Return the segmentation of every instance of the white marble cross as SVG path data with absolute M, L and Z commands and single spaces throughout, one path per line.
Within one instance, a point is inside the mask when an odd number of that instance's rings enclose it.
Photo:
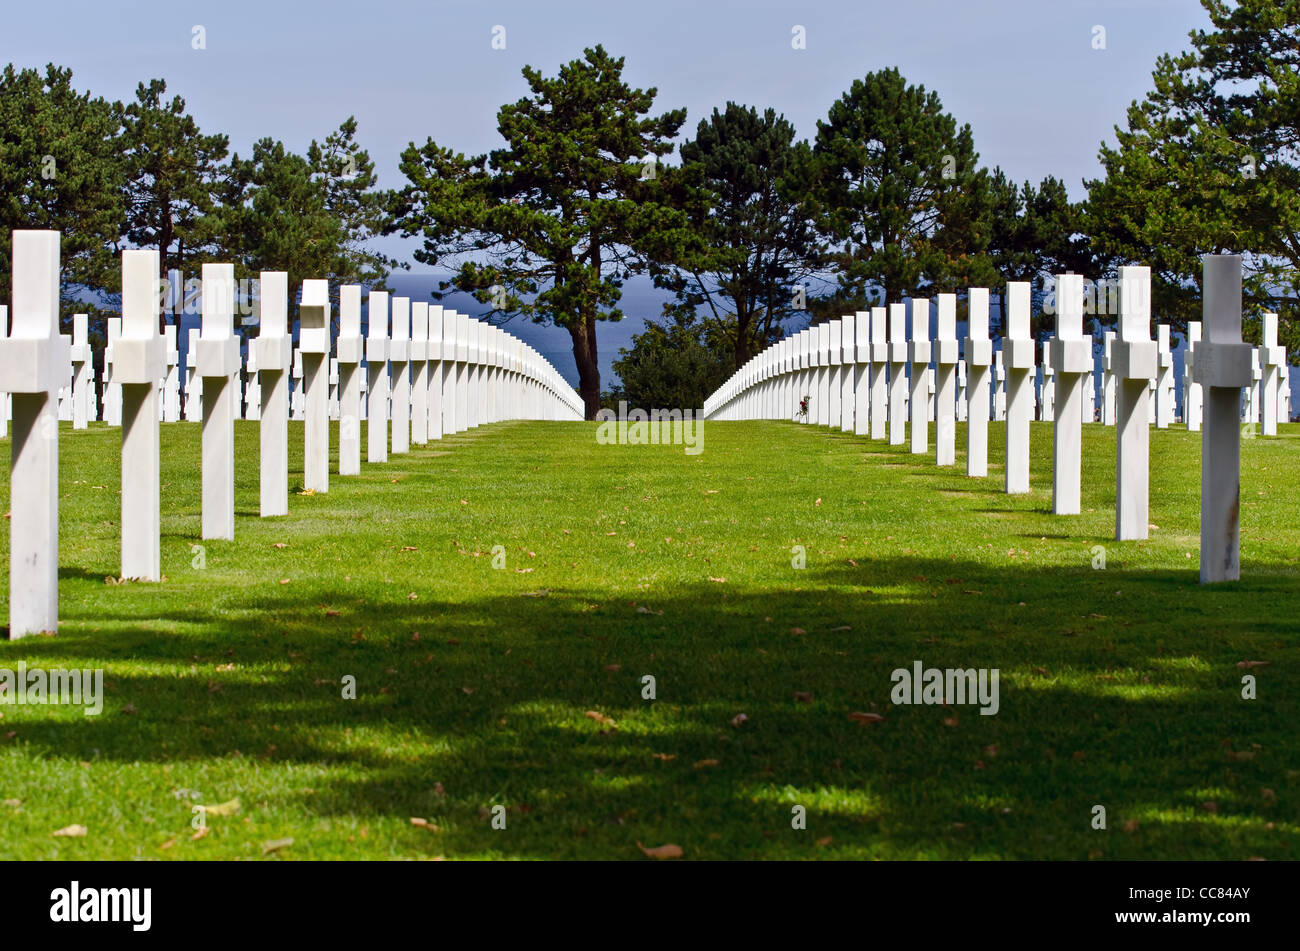
M 7 336 L 0 338 L 0 392 L 12 394 L 13 430 L 11 442 L 9 588 L 10 639 L 58 630 L 58 503 L 59 499 L 57 393 L 69 366 L 70 344 L 59 332 L 60 233 L 53 231 L 19 231 L 12 232 L 12 325 Z

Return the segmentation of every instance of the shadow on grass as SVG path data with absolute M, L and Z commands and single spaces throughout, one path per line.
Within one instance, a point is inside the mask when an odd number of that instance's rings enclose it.
M 434 853 L 572 857 L 626 857 L 629 842 L 679 841 L 696 857 L 790 857 L 826 854 L 811 843 L 822 835 L 877 857 L 1118 858 L 1293 857 L 1298 797 L 1260 793 L 1295 788 L 1295 669 L 1280 662 L 1294 651 L 1300 596 L 1292 572 L 1259 573 L 1246 585 L 1200 588 L 1191 572 L 1126 574 L 909 557 L 878 559 L 859 551 L 852 561 L 802 572 L 800 591 L 706 584 L 656 594 L 595 584 L 453 602 L 362 600 L 355 588 L 298 598 L 289 588 L 227 596 L 221 619 L 203 607 L 151 619 L 148 589 L 126 589 L 112 618 L 67 605 L 61 634 L 2 645 L 0 665 L 107 666 L 105 714 L 26 720 L 0 747 L 22 744 L 41 757 L 172 764 L 176 784 L 201 765 L 259 758 L 268 769 L 296 764 L 331 769 L 296 806 L 318 816 L 431 816 L 444 827 L 436 840 L 416 829 L 406 846 Z M 928 667 L 995 668 L 1001 671 L 999 712 L 983 717 L 976 707 L 894 706 L 890 673 L 916 661 Z M 1243 701 L 1238 661 L 1274 661 L 1258 671 L 1262 700 Z M 490 803 L 506 804 L 516 836 L 497 837 L 480 812 Z M 789 834 L 793 804 L 806 805 L 816 837 Z M 1091 830 L 1091 809 L 1107 806 L 1112 832 Z M 864 727 L 848 717 L 854 711 L 880 713 L 886 720 Z M 357 700 L 341 699 L 343 677 L 356 677 Z M 642 699 L 645 675 L 655 677 L 656 700 Z

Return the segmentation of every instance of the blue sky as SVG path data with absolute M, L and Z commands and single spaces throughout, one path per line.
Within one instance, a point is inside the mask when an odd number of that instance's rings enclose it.
M 730 100 L 782 112 L 808 138 L 834 99 L 868 71 L 896 65 L 908 81 L 935 90 L 957 121 L 970 124 L 983 164 L 1000 166 L 1016 181 L 1057 175 L 1076 199 L 1084 196 L 1083 181 L 1098 174 L 1097 150 L 1132 101 L 1145 95 L 1157 56 L 1186 48 L 1188 30 L 1209 26 L 1198 0 L 1061 0 L 853 2 L 788 2 L 717 0 L 634 2 L 333 2 L 97 2 L 6 5 L 0 61 L 36 67 L 50 61 L 72 68 L 76 87 L 127 101 L 139 81 L 160 75 L 184 99 L 204 130 L 225 132 L 242 155 L 258 137 L 273 136 L 299 152 L 355 114 L 359 139 L 377 163 L 381 186 L 399 187 L 398 154 L 410 141 L 434 140 L 468 154 L 497 147 L 495 110 L 527 93 L 519 68 L 528 63 L 549 74 L 596 42 L 626 59 L 625 78 L 637 85 L 658 87 L 660 108 L 687 107 L 686 135 L 714 108 Z M 628 302 L 634 319 L 601 330 L 602 365 L 656 309 L 652 296 L 642 292 Z M 567 332 L 536 328 L 522 333 L 573 379 Z M 408 261 L 417 242 L 391 237 L 382 247 Z M 805 27 L 807 49 L 791 49 L 794 26 Z M 506 50 L 492 49 L 493 27 L 504 26 Z M 207 49 L 192 49 L 194 26 L 203 26 Z M 1093 49 L 1095 27 L 1105 30 L 1105 49 Z

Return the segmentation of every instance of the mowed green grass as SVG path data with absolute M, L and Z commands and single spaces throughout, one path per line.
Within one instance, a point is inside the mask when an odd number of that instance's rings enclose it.
M 707 423 L 700 455 L 676 446 L 598 445 L 595 423 L 509 423 L 480 428 L 331 481 L 329 494 L 291 495 L 289 517 L 258 519 L 257 424 L 237 423 L 236 541 L 199 543 L 200 431 L 196 423 L 163 426 L 163 583 L 105 583 L 119 571 L 119 432 L 96 423 L 89 432 L 61 431 L 61 625 L 57 634 L 0 643 L 0 666 L 103 667 L 108 699 L 98 718 L 69 707 L 0 706 L 0 857 L 13 858 L 262 859 L 267 842 L 292 838 L 270 858 L 644 858 L 638 846 L 680 845 L 686 858 L 1295 859 L 1300 825 L 1300 674 L 1300 425 L 1242 443 L 1242 582 L 1198 586 L 1199 435 L 1151 430 L 1151 540 L 1114 543 L 1114 430 L 1085 426 L 1082 516 L 1051 515 L 1051 426 L 1033 424 L 1033 494 L 1011 498 L 1002 493 L 1002 423 L 990 425 L 990 477 L 966 479 L 961 426 L 957 467 L 943 471 L 903 447 L 787 422 Z M 919 660 L 929 667 L 998 668 L 1001 710 L 891 705 L 891 671 Z M 207 816 L 207 835 L 195 839 L 193 807 L 239 799 L 237 813 Z M 301 483 L 301 424 L 291 424 L 291 484 Z M 1241 699 L 1245 674 L 1257 677 L 1258 700 Z M 87 827 L 84 838 L 51 835 L 73 823 Z M 1094 806 L 1105 806 L 1108 829 L 1093 829 Z M 795 805 L 806 809 L 806 829 L 791 828 Z M 344 677 L 355 677 L 356 699 L 342 698 Z M 884 716 L 864 726 L 851 712 Z

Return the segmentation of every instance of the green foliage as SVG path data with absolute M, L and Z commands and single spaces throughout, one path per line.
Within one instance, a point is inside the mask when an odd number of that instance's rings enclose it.
M 698 409 L 703 407 L 705 398 L 726 380 L 734 368 L 731 364 L 732 343 L 720 328 L 697 320 L 686 310 L 676 310 L 661 322 L 649 321 L 644 332 L 634 335 L 632 348 L 620 350 L 621 358 L 612 364 L 621 381 L 621 386 L 612 389 L 605 402 L 608 406 L 625 399 L 630 407 L 648 409 Z
M 11 230 L 45 229 L 61 231 L 62 287 L 65 295 L 76 292 L 75 285 L 103 288 L 118 280 L 116 252 L 124 212 L 123 185 L 125 174 L 118 137 L 122 128 L 122 106 L 73 89 L 71 70 L 48 64 L 43 75 L 34 69 L 17 70 L 9 63 L 0 74 L 0 301 L 11 299 Z
M 762 112 L 730 102 L 698 125 L 695 138 L 681 145 L 681 168 L 665 170 L 697 240 L 683 243 L 672 261 L 653 268 L 657 285 L 675 292 L 674 309 L 702 314 L 711 328 L 728 339 L 734 369 L 781 336 L 783 322 L 805 315 L 796 287 L 807 297 L 823 263 L 821 241 L 803 207 L 811 185 L 811 153 L 806 143 L 795 143 L 795 128 L 771 109 Z
M 321 145 L 313 141 L 305 157 L 289 151 L 281 142 L 266 138 L 255 143 L 249 159 L 231 156 L 231 170 L 222 193 L 223 232 L 219 243 L 226 260 L 234 259 L 238 277 L 256 277 L 260 271 L 286 271 L 295 293 L 304 279 L 329 279 L 333 295 L 341 283 L 380 284 L 394 261 L 368 249 L 365 242 L 388 227 L 391 194 L 376 189 L 373 161 L 354 143 L 355 120 L 350 118 Z
M 204 135 L 195 120 L 185 112 L 185 101 L 179 95 L 165 101 L 166 84 L 161 78 L 138 84 L 135 102 L 126 107 L 122 141 L 127 174 L 125 185 L 127 214 L 122 234 L 134 246 L 160 249 L 160 274 L 165 277 L 171 268 L 185 269 L 216 257 L 213 243 L 220 229 L 215 198 L 224 169 L 221 164 L 228 154 L 228 137 L 222 134 Z M 112 286 L 120 289 L 120 274 Z
M 401 168 L 411 183 L 395 206 L 404 233 L 423 236 L 425 246 L 414 255 L 419 262 L 457 266 L 455 277 L 443 286 L 473 293 L 498 320 L 520 315 L 540 323 L 550 322 L 569 330 L 588 417 L 599 409 L 600 391 L 596 322 L 622 318 L 618 303 L 627 277 L 676 252 L 690 237 L 683 214 L 666 203 L 658 184 L 657 157 L 667 154 L 686 113 L 681 109 L 650 116 L 657 90 L 634 89 L 622 80 L 623 60 L 596 46 L 549 78 L 530 66 L 522 70 L 532 94 L 498 110 L 498 129 L 506 145 L 487 156 L 465 157 L 428 140 L 422 148 L 411 144 L 402 154 Z
M 1154 89 L 1128 109 L 1126 130 L 1116 127 L 1116 145 L 1103 144 L 1100 153 L 1106 177 L 1089 183 L 1088 224 L 1098 248 L 1120 260 L 1149 264 L 1153 271 L 1153 301 L 1157 314 L 1182 322 L 1200 317 L 1201 256 L 1208 253 L 1242 253 L 1247 271 L 1244 291 L 1251 310 L 1272 309 L 1280 313 L 1280 336 L 1294 356 L 1300 346 L 1297 305 L 1300 258 L 1300 167 L 1297 162 L 1300 73 L 1300 0 L 1245 0 L 1232 6 L 1218 0 L 1202 0 L 1215 29 L 1191 33 L 1192 50 L 1160 57 L 1153 73 Z
M 901 299 L 994 282 L 997 275 L 986 252 L 992 236 L 992 198 L 988 172 L 978 168 L 969 125 L 959 126 L 934 93 L 910 84 L 892 67 L 855 81 L 849 91 L 831 105 L 827 120 L 819 121 L 813 151 L 818 167 L 818 184 L 810 208 L 822 230 L 838 242 L 832 257 L 838 272 L 838 293 L 821 311 L 829 315 Z

